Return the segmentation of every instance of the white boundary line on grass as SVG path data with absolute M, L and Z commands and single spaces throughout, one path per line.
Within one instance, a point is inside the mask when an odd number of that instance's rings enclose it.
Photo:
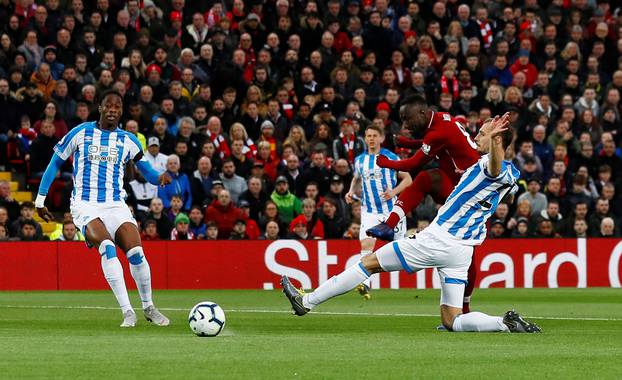
M 324 315 L 347 316 L 360 316 L 383 317 L 438 317 L 438 314 L 402 313 L 379 313 L 357 312 L 341 312 L 319 311 L 314 311 L 313 314 Z M 90 306 L 73 306 L 51 305 L 0 305 L 0 309 L 61 309 L 70 310 L 74 309 L 81 310 L 118 310 L 118 307 Z M 540 316 L 531 316 L 530 314 L 529 318 L 544 320 L 558 320 L 581 321 L 622 321 L 622 318 L 609 318 L 587 317 L 562 317 Z M 252 313 L 291 314 L 291 311 L 281 310 L 251 309 L 226 309 L 225 312 L 238 313 Z M 160 308 L 160 310 L 167 311 L 187 311 L 190 309 L 178 308 Z

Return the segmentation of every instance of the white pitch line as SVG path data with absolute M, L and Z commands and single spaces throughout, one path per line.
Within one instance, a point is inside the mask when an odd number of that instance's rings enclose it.
M 356 312 L 341 312 L 319 311 L 314 311 L 313 314 L 324 315 L 347 316 L 360 316 L 383 317 L 438 317 L 438 314 L 403 313 L 378 313 Z M 118 310 L 118 307 L 90 306 L 73 306 L 51 305 L 0 305 L 0 309 L 59 309 L 70 310 L 74 309 L 81 310 Z M 525 316 L 530 318 L 544 320 L 558 320 L 581 321 L 622 321 L 622 318 L 577 317 L 532 316 Z M 238 313 L 257 313 L 286 314 L 291 314 L 291 311 L 281 310 L 253 309 L 225 309 L 225 312 Z M 187 311 L 190 309 L 180 308 L 158 308 L 164 311 Z

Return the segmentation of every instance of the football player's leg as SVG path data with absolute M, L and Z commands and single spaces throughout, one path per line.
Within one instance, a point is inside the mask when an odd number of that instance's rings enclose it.
M 455 187 L 455 181 L 443 171 L 438 169 L 434 169 L 430 171 L 433 179 L 432 194 L 435 202 L 443 205 Z M 476 265 L 472 261 L 468 271 L 467 283 L 464 294 L 462 310 L 464 314 L 469 313 L 470 311 L 470 300 L 476 283 L 477 271 Z
M 390 228 L 395 228 L 401 219 L 413 209 L 419 205 L 427 193 L 430 193 L 432 189 L 432 178 L 428 170 L 418 173 L 412 184 L 403 191 L 399 196 L 395 204 L 391 213 L 385 222 Z
M 120 247 L 125 251 L 130 265 L 130 272 L 136 284 L 141 301 L 145 317 L 150 322 L 159 326 L 168 326 L 170 323 L 169 319 L 165 316 L 154 306 L 152 298 L 151 277 L 150 268 L 141 245 L 140 236 L 137 227 L 134 223 L 128 221 L 123 223 L 116 231 L 116 237 Z
M 131 274 L 136 284 L 141 300 L 143 310 L 153 305 L 152 296 L 150 268 L 141 245 L 140 236 L 136 226 L 132 223 L 126 222 L 119 227 L 116 232 L 116 239 L 120 247 L 126 254 L 130 267 Z
M 468 270 L 468 283 L 465 289 L 463 300 L 463 307 L 462 305 L 463 313 L 465 314 L 470 312 L 470 305 L 471 297 L 473 293 L 475 287 L 475 283 L 477 279 L 477 270 L 476 265 L 474 260 L 472 260 L 471 264 Z
M 85 231 L 87 240 L 97 248 L 101 256 L 101 264 L 102 270 L 107 281 L 116 298 L 123 313 L 133 311 L 129 298 L 124 280 L 122 267 L 120 262 L 117 257 L 115 244 L 101 219 L 97 218 L 89 222 L 86 226 Z
M 508 328 L 504 323 L 502 317 L 497 317 L 491 316 L 478 312 L 473 312 L 466 314 L 462 314 L 462 303 L 466 281 L 465 279 L 454 277 L 450 277 L 439 268 L 439 275 L 441 279 L 441 303 L 440 310 L 442 323 L 448 330 L 458 332 L 509 332 Z M 466 272 L 463 276 L 466 277 Z
M 392 244 L 388 244 L 376 252 L 363 257 L 362 260 L 351 266 L 338 275 L 332 277 L 322 284 L 314 291 L 303 296 L 303 306 L 309 310 L 332 298 L 345 293 L 351 290 L 369 278 L 371 274 L 385 271 L 385 267 L 392 268 L 388 270 L 400 270 L 402 267 L 397 258 Z M 386 266 L 382 266 L 379 258 L 383 256 Z M 386 256 L 392 256 L 390 259 L 384 258 Z
M 366 237 L 360 240 L 361 248 L 361 259 L 368 255 L 372 254 L 376 239 L 371 238 L 364 236 Z M 371 277 L 362 283 L 358 285 L 357 289 L 363 298 L 367 300 L 371 298 L 370 292 L 371 284 Z M 362 231 L 363 235 L 365 233 Z

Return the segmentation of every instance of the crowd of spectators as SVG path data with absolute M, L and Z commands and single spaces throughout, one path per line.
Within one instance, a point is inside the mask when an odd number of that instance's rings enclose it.
M 99 98 L 104 91 L 115 90 L 124 96 L 123 128 L 137 135 L 151 164 L 160 172 L 168 171 L 174 182 L 162 188 L 150 185 L 130 166 L 126 176 L 128 199 L 145 239 L 305 239 L 358 238 L 361 203 L 346 204 L 343 196 L 350 186 L 353 158 L 365 150 L 363 131 L 370 123 L 385 129 L 385 146 L 405 158 L 414 152 L 395 146 L 393 136 L 411 134 L 400 126 L 399 99 L 417 93 L 437 109 L 459 117 L 467 134 L 475 135 L 483 120 L 508 111 L 518 136 L 508 158 L 521 170 L 520 191 L 514 203 L 500 203 L 490 226 L 490 237 L 620 237 L 622 158 L 622 14 L 619 2 L 602 0 L 503 1 L 343 0 L 94 0 L 0 0 L 0 166 L 26 171 L 31 184 L 41 177 L 53 152 L 53 146 L 74 126 L 96 118 Z M 40 226 L 33 219 L 33 204 L 12 202 L 7 182 L 0 183 L 0 239 L 42 239 Z M 422 229 L 432 219 L 438 206 L 428 197 L 408 219 L 409 228 Z M 69 161 L 58 177 L 63 194 L 55 211 L 67 211 L 72 169 Z M 82 238 L 66 213 L 61 234 L 66 241 Z

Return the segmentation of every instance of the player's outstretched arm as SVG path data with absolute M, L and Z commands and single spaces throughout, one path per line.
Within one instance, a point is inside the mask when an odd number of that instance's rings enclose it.
M 135 160 L 136 165 L 138 169 L 148 182 L 154 185 L 158 185 L 163 186 L 168 184 L 172 182 L 172 179 L 168 173 L 164 173 L 160 174 L 156 171 L 153 168 L 148 161 L 141 156 Z
M 412 139 L 404 136 L 398 135 L 394 135 L 393 138 L 394 143 L 396 146 L 411 149 L 419 149 L 423 144 L 423 140 L 421 139 Z
M 56 153 L 54 153 L 41 179 L 35 203 L 35 207 L 39 216 L 47 222 L 51 221 L 53 219 L 53 215 L 48 210 L 44 203 L 50 187 L 62 166 L 65 161 Z
M 426 155 L 422 150 L 418 150 L 413 156 L 405 160 L 391 160 L 385 156 L 379 154 L 377 161 L 376 160 L 378 166 L 404 172 L 409 172 L 420 169 L 422 167 L 433 159 L 433 157 Z
M 509 128 L 509 113 L 505 113 L 502 117 L 496 116 L 491 123 L 492 128 L 489 133 L 490 137 L 489 151 L 488 172 L 493 177 L 497 177 L 501 173 L 502 167 L 502 163 L 504 156 L 505 150 L 503 147 L 502 138 L 501 134 Z

